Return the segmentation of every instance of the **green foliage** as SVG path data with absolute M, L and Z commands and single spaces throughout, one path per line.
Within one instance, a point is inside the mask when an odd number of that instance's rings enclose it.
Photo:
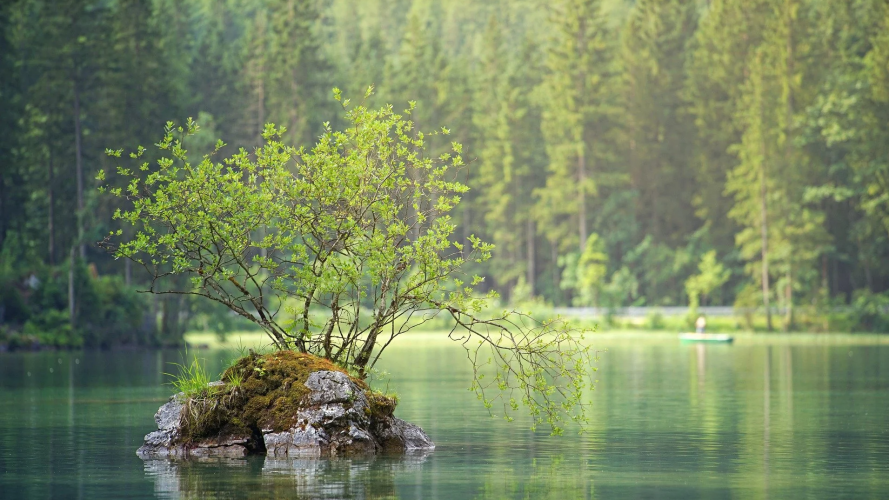
M 730 279 L 730 271 L 726 269 L 721 263 L 716 260 L 716 250 L 711 250 L 703 255 L 698 265 L 699 273 L 688 278 L 685 283 L 686 290 L 689 296 L 690 308 L 693 312 L 700 305 L 701 298 L 705 299 L 725 284 Z
M 334 360 L 365 365 L 371 350 L 352 351 L 347 338 L 368 334 L 372 347 L 382 327 L 411 309 L 459 307 L 477 311 L 481 302 L 472 297 L 472 283 L 457 282 L 457 288 L 446 294 L 441 288 L 466 259 L 486 260 L 491 248 L 477 239 L 467 252 L 447 240 L 455 228 L 447 214 L 467 189 L 461 184 L 445 180 L 449 170 L 461 167 L 460 144 L 436 160 L 421 155 L 426 135 L 388 107 L 374 112 L 360 106 L 348 111 L 349 128 L 340 133 L 329 129 L 311 152 L 283 145 L 278 139 L 280 131 L 268 126 L 265 133 L 266 143 L 253 161 L 244 151 L 217 164 L 208 156 L 193 166 L 170 125 L 159 149 L 170 152 L 148 176 L 142 189 L 134 171 L 119 167 L 118 175 L 133 178 L 126 192 L 118 188 L 108 188 L 113 196 L 127 196 L 134 200 L 133 209 L 119 212 L 117 217 L 135 226 L 134 237 L 115 248 L 116 255 L 132 259 L 161 279 L 169 271 L 191 278 L 187 289 L 157 289 L 167 283 L 156 283 L 152 291 L 188 293 L 203 296 L 221 303 L 263 327 L 278 346 L 322 353 Z M 362 306 L 377 312 L 367 331 L 347 333 L 357 322 Z M 330 311 L 330 318 L 316 318 L 311 312 L 315 302 Z M 183 134 L 195 133 L 198 127 L 190 121 Z M 253 248 L 264 248 L 269 256 L 256 255 Z M 324 335 L 312 337 L 315 328 L 322 328 Z M 332 345 L 334 337 L 345 340 Z M 151 168 L 144 162 L 139 169 Z
M 626 305 L 640 305 L 643 300 L 639 295 L 639 284 L 635 276 L 628 267 L 624 266 L 613 273 L 609 281 L 603 288 L 603 299 L 607 307 L 614 308 Z
M 859 331 L 864 331 L 885 332 L 889 331 L 889 294 L 876 294 L 866 291 L 862 291 L 857 293 L 851 304 L 851 311 L 850 316 L 855 322 L 854 330 Z
M 285 145 L 280 139 L 284 131 L 269 124 L 264 131 L 265 144 L 251 155 L 244 149 L 218 163 L 215 157 L 223 145 L 196 163 L 190 161 L 182 141 L 199 130 L 191 119 L 183 128 L 167 124 L 166 135 L 157 145 L 161 155 L 156 167 L 144 161 L 131 168 L 117 167 L 117 176 L 128 179 L 126 188 L 104 185 L 101 189 L 133 203 L 114 216 L 132 226 L 132 231 L 113 231 L 102 245 L 148 270 L 152 277 L 150 291 L 157 294 L 192 295 L 218 302 L 262 328 L 277 348 L 313 354 L 354 370 L 363 379 L 392 341 L 418 325 L 409 320 L 416 315 L 425 321 L 443 313 L 453 319 L 452 337 L 461 341 L 476 364 L 478 377 L 472 386 L 487 406 L 501 399 L 508 414 L 523 403 L 538 422 L 560 433 L 564 419 L 585 423 L 584 391 L 592 387 L 591 349 L 583 340 L 583 334 L 562 321 L 537 321 L 527 315 L 507 311 L 487 317 L 485 297 L 475 292 L 483 277 L 465 275 L 464 263 L 487 261 L 493 247 L 470 234 L 468 246 L 451 240 L 456 227 L 449 215 L 469 188 L 451 179 L 463 164 L 459 142 L 433 159 L 426 152 L 427 137 L 448 134 L 447 130 L 424 134 L 412 119 L 414 103 L 400 116 L 389 105 L 376 110 L 353 106 L 334 88 L 334 95 L 346 112 L 347 127 L 340 132 L 328 127 L 312 150 Z M 482 381 L 481 368 L 493 364 L 494 382 Z M 265 367 L 258 360 L 253 367 L 257 377 L 265 377 Z M 196 369 L 191 365 L 182 378 L 187 386 Z M 129 156 L 138 161 L 146 152 L 141 146 Z M 122 151 L 107 151 L 110 157 L 121 158 Z M 106 173 L 100 172 L 96 179 L 106 181 Z M 501 395 L 488 396 L 493 388 Z
M 889 91 L 889 6 L 873 0 L 608 0 L 405 1 L 399 2 L 280 0 L 171 1 L 18 0 L 0 5 L 0 211 L 0 306 L 7 329 L 18 336 L 35 310 L 67 310 L 66 262 L 73 246 L 80 267 L 94 266 L 99 282 L 118 275 L 124 284 L 95 285 L 122 306 L 104 305 L 96 311 L 80 270 L 76 272 L 74 336 L 81 335 L 85 346 L 130 343 L 180 345 L 186 327 L 224 332 L 253 322 L 225 308 L 171 294 L 133 308 L 129 288 L 148 289 L 150 277 L 139 266 L 97 251 L 91 243 L 110 231 L 133 229 L 111 215 L 132 208 L 126 198 L 96 197 L 90 173 L 106 170 L 108 188 L 125 190 L 135 178 L 142 188 L 149 172 L 134 168 L 131 176 L 113 175 L 114 163 L 100 154 L 108 146 L 132 149 L 151 142 L 165 119 L 196 116 L 202 128 L 181 140 L 196 165 L 222 136 L 253 154 L 269 121 L 285 128 L 280 143 L 299 146 L 349 123 L 325 93 L 335 84 L 358 96 L 369 83 L 379 90 L 361 104 L 372 109 L 386 102 L 418 102 L 410 117 L 417 131 L 447 125 L 455 135 L 425 135 L 426 156 L 436 159 L 456 142 L 464 145 L 467 166 L 447 180 L 473 186 L 449 215 L 458 228 L 448 239 L 470 249 L 470 235 L 495 244 L 491 260 L 464 263 L 465 281 L 486 274 L 478 294 L 496 291 L 510 304 L 680 305 L 693 298 L 686 287 L 704 253 L 713 249 L 731 278 L 706 300 L 724 305 L 753 297 L 787 311 L 786 328 L 821 328 L 806 309 L 820 303 L 840 316 L 861 290 L 883 294 L 889 285 Z M 590 234 L 599 235 L 596 266 L 578 265 Z M 49 288 L 35 295 L 21 285 L 32 272 Z M 578 283 L 580 268 L 595 269 L 595 285 Z M 165 152 L 151 147 L 141 158 L 152 166 Z M 312 336 L 323 330 L 324 313 L 309 320 Z M 239 154 L 233 146 L 222 146 L 212 162 Z M 255 224 L 254 243 L 264 239 L 265 224 Z M 453 321 L 437 317 L 424 325 L 450 326 Z M 284 301 L 282 307 L 298 310 L 301 304 Z M 267 247 L 252 248 L 266 258 Z
M 24 324 L 22 331 L 24 335 L 35 338 L 43 345 L 66 348 L 83 346 L 84 341 L 83 337 L 73 329 L 67 311 L 49 309 L 35 315 Z

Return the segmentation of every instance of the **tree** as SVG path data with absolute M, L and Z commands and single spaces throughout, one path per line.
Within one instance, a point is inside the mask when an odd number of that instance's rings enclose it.
M 543 104 L 542 125 L 549 161 L 546 185 L 536 191 L 538 201 L 536 209 L 542 233 L 563 252 L 575 249 L 582 251 L 589 234 L 588 197 L 597 193 L 596 174 L 610 154 L 607 138 L 608 131 L 612 128 L 614 119 L 613 96 L 610 92 L 613 48 L 610 44 L 607 21 L 599 0 L 569 0 L 562 3 L 552 15 L 555 35 L 547 61 L 547 72 L 541 85 Z
M 692 205 L 695 184 L 692 172 L 686 168 L 688 152 L 692 150 L 693 124 L 685 110 L 686 104 L 683 94 L 687 78 L 685 51 L 696 25 L 695 3 L 688 0 L 641 0 L 636 3 L 627 20 L 621 53 L 623 94 L 626 135 L 624 139 L 632 187 L 639 192 L 637 212 L 644 234 L 651 235 L 655 244 L 678 245 L 699 226 Z
M 627 252 L 637 254 L 635 269 L 641 270 L 647 278 L 640 279 L 640 294 L 655 303 L 668 304 L 681 302 L 683 270 L 672 265 L 677 251 L 702 225 L 695 215 L 694 205 L 695 181 L 688 155 L 693 149 L 693 123 L 688 113 L 684 93 L 686 86 L 686 49 L 696 26 L 695 2 L 687 0 L 640 0 L 632 7 L 624 28 L 621 50 L 621 74 L 624 134 L 621 141 L 624 149 L 626 169 L 630 179 L 630 189 L 636 193 L 634 210 L 639 232 L 635 237 L 636 247 Z
M 605 285 L 605 279 L 607 275 L 607 267 L 608 259 L 603 247 L 602 239 L 597 233 L 593 233 L 588 238 L 583 251 L 575 261 L 566 266 L 566 275 L 575 274 L 570 278 L 563 281 L 563 286 L 571 286 L 575 291 L 574 304 L 584 306 L 600 306 L 602 301 L 602 290 Z
M 488 260 L 492 247 L 473 236 L 471 249 L 449 239 L 456 229 L 449 216 L 468 187 L 451 180 L 454 170 L 462 167 L 461 146 L 453 142 L 450 152 L 433 159 L 424 154 L 427 137 L 410 118 L 395 114 L 390 105 L 374 112 L 359 105 L 351 109 L 336 89 L 335 95 L 347 110 L 347 128 L 341 132 L 328 128 L 311 150 L 287 146 L 279 140 L 285 131 L 267 125 L 264 134 L 265 144 L 251 155 L 245 149 L 219 163 L 209 154 L 193 165 L 182 147 L 181 137 L 198 131 L 193 121 L 175 131 L 170 123 L 159 147 L 165 154 L 154 169 L 147 162 L 134 169 L 118 168 L 118 174 L 131 180 L 126 189 L 110 188 L 111 195 L 132 200 L 134 206 L 115 215 L 135 227 L 135 236 L 124 239 L 119 231 L 103 242 L 116 256 L 133 259 L 153 276 L 149 291 L 164 294 L 193 295 L 218 302 L 261 327 L 277 348 L 315 354 L 353 369 L 363 378 L 394 339 L 443 312 L 454 321 L 451 338 L 462 342 L 475 366 L 473 387 L 489 408 L 499 398 L 507 417 L 521 403 L 529 408 L 536 423 L 546 423 L 559 433 L 563 419 L 584 421 L 583 392 L 591 387 L 591 351 L 581 335 L 562 321 L 538 322 L 517 312 L 482 318 L 485 300 L 473 294 L 482 277 L 462 274 L 465 262 Z M 189 276 L 189 286 L 177 287 L 173 276 Z M 151 172 L 143 183 L 135 173 L 141 169 Z M 146 152 L 141 147 L 131 155 L 137 159 Z M 256 252 L 257 248 L 269 249 L 265 257 Z M 500 389 L 499 396 L 488 396 L 490 390 Z M 108 152 L 118 158 L 122 151 Z
M 696 152 L 693 163 L 697 190 L 693 198 L 696 215 L 708 224 L 713 244 L 726 253 L 734 247 L 734 238 L 737 228 L 727 214 L 732 206 L 731 198 L 723 196 L 727 173 L 737 164 L 737 156 L 728 150 L 732 145 L 740 142 L 742 130 L 735 118 L 741 104 L 742 84 L 749 72 L 749 59 L 751 51 L 759 42 L 762 36 L 763 2 L 758 0 L 713 0 L 704 11 L 690 48 L 689 75 L 686 88 L 689 111 L 694 118 L 696 127 Z
M 538 121 L 529 122 L 527 115 L 540 112 L 531 101 L 536 82 L 535 71 L 541 69 L 536 58 L 536 47 L 526 39 L 516 59 L 506 50 L 503 29 L 493 14 L 483 35 L 478 82 L 475 87 L 473 120 L 477 133 L 478 164 L 473 179 L 480 191 L 475 201 L 484 217 L 486 231 L 497 250 L 490 268 L 495 277 L 495 286 L 511 295 L 511 290 L 522 278 L 534 292 L 535 231 L 531 204 L 526 202 L 542 183 L 545 160 L 540 153 L 543 145 Z
M 706 302 L 707 297 L 724 285 L 728 280 L 731 273 L 721 263 L 716 260 L 716 250 L 711 250 L 703 255 L 698 265 L 698 269 L 699 273 L 688 278 L 685 283 L 686 290 L 689 297 L 689 308 L 695 311 L 702 301 Z
M 737 242 L 745 259 L 759 257 L 757 265 L 749 264 L 748 269 L 761 284 L 763 304 L 766 309 L 768 329 L 772 329 L 770 303 L 774 275 L 778 279 L 778 299 L 785 309 L 784 329 L 792 328 L 793 321 L 794 289 L 799 287 L 800 276 L 806 277 L 830 240 L 824 229 L 824 216 L 818 209 L 805 203 L 807 186 L 817 182 L 822 177 L 817 164 L 808 157 L 805 150 L 796 146 L 794 137 L 798 135 L 798 110 L 807 106 L 812 96 L 804 91 L 801 83 L 803 73 L 813 69 L 800 63 L 805 60 L 808 13 L 800 13 L 801 3 L 794 0 L 781 1 L 775 0 L 765 4 L 774 15 L 765 19 L 762 40 L 752 52 L 748 79 L 743 89 L 743 104 L 736 115 L 743 131 L 741 142 L 731 148 L 741 161 L 729 175 L 726 192 L 735 196 L 735 205 L 729 213 L 743 228 L 737 235 Z

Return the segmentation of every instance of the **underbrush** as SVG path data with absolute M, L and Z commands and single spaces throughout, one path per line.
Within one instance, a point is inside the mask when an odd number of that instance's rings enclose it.
M 45 266 L 26 271 L 15 271 L 0 268 L 0 325 L 4 329 L 0 334 L 0 343 L 9 349 L 45 347 L 61 348 L 102 347 L 124 344 L 151 344 L 153 332 L 146 330 L 143 319 L 146 311 L 150 310 L 146 301 L 131 287 L 126 286 L 120 276 L 98 276 L 94 267 L 78 263 L 74 267 L 75 308 L 73 325 L 69 306 L 68 285 L 68 266 Z

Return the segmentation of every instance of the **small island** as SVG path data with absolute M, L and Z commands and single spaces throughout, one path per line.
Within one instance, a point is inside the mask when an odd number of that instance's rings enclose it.
M 142 459 L 161 458 L 218 457 L 237 458 L 253 454 L 277 457 L 335 457 L 434 449 L 434 444 L 421 428 L 393 416 L 397 399 L 372 390 L 366 383 L 325 359 L 290 351 L 280 351 L 262 356 L 252 352 L 226 370 L 221 381 L 213 382 L 189 395 L 181 391 L 160 408 L 154 418 L 159 428 L 146 436 L 144 445 L 136 452 Z

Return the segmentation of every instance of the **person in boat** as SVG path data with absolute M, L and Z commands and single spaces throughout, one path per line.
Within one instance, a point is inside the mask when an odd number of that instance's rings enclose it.
M 696 333 L 701 334 L 705 333 L 706 324 L 706 320 L 703 316 L 699 316 L 696 321 L 695 324 L 696 329 Z

